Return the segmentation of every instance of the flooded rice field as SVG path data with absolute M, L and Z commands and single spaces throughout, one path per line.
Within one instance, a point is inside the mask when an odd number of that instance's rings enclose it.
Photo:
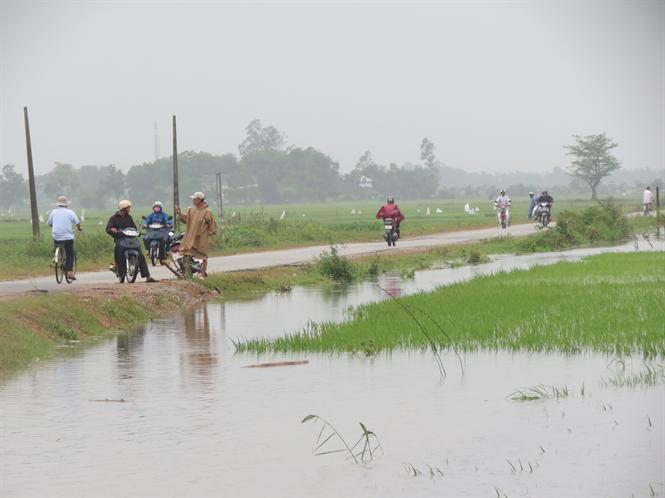
M 594 354 L 575 355 L 480 352 L 464 355 L 465 373 L 462 377 L 454 355 L 443 356 L 449 375 L 442 382 L 430 352 L 399 352 L 367 358 L 361 355 L 235 355 L 232 340 L 242 337 L 273 336 L 297 330 L 309 321 L 341 320 L 348 306 L 383 298 L 381 290 L 369 283 L 337 288 L 295 288 L 292 292 L 230 302 L 211 302 L 168 319 L 155 321 L 137 331 L 105 340 L 72 355 L 64 355 L 14 377 L 0 388 L 0 496 L 511 496 L 662 496 L 665 492 L 665 389 L 644 383 L 618 387 L 617 381 L 646 371 L 642 358 L 616 359 Z M 481 273 L 583 257 L 597 249 L 556 254 L 498 258 L 489 265 L 419 272 L 412 280 L 386 275 L 381 285 L 401 295 L 464 279 Z M 361 436 L 360 421 L 377 434 L 384 450 L 356 465 L 346 452 L 313 456 L 320 425 L 300 422 L 309 413 L 326 418 L 351 445 Z M 242 368 L 253 363 L 280 360 L 308 360 L 307 364 L 270 368 Z M 342 447 L 333 437 L 319 452 Z M 537 399 L 520 399 L 519 390 Z

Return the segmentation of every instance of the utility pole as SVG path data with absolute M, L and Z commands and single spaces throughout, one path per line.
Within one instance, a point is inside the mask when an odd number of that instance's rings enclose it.
M 25 127 L 26 143 L 28 167 L 29 185 L 30 200 L 33 238 L 36 241 L 40 239 L 39 219 L 35 183 L 31 142 L 27 107 L 24 107 L 24 117 Z
M 660 236 L 660 207 L 659 192 L 659 188 L 660 187 L 656 186 L 656 213 L 657 235 L 658 239 Z
M 223 222 L 223 197 L 222 184 L 221 171 L 216 174 L 216 187 L 217 197 L 218 213 L 221 221 Z
M 174 210 L 179 207 L 179 194 L 178 171 L 178 162 L 177 141 L 176 118 L 173 114 L 173 194 Z M 179 223 L 177 216 L 174 223 L 176 232 L 178 231 Z

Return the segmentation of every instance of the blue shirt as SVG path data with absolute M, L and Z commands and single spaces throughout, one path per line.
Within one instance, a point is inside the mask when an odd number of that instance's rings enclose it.
M 75 213 L 70 209 L 63 207 L 57 207 L 50 212 L 47 224 L 52 227 L 52 237 L 54 241 L 73 240 L 74 236 L 72 225 L 78 225 L 80 222 Z

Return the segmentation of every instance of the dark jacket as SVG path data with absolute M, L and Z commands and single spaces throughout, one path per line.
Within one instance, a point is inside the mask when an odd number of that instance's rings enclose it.
M 106 227 L 106 232 L 116 239 L 125 236 L 120 233 L 115 233 L 111 232 L 111 228 L 115 228 L 119 231 L 129 227 L 137 229 L 133 219 L 132 219 L 131 215 L 122 216 L 119 212 L 116 212 L 109 220 Z
M 551 205 L 553 204 L 553 198 L 552 196 L 548 194 L 549 195 L 540 195 L 536 200 L 537 203 L 547 203 Z

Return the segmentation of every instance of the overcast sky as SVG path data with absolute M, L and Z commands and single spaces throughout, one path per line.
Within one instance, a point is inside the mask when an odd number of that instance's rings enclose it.
M 562 145 L 571 143 L 571 134 L 607 133 L 621 145 L 615 152 L 626 168 L 665 168 L 665 1 L 511 2 L 344 3 L 38 2 L 0 0 L 0 164 L 14 163 L 21 172 L 27 172 L 22 107 L 29 107 L 36 172 L 47 172 L 55 162 L 104 165 L 113 163 L 125 170 L 131 165 L 153 160 L 153 122 L 158 120 L 162 156 L 170 155 L 170 118 L 178 115 L 179 149 L 236 154 L 248 122 L 256 117 L 286 133 L 290 144 L 316 147 L 339 161 L 343 172 L 352 169 L 360 155 L 368 148 L 379 163 L 419 161 L 419 143 L 425 135 L 435 142 L 437 157 L 452 166 L 474 171 L 534 171 L 568 164 Z

